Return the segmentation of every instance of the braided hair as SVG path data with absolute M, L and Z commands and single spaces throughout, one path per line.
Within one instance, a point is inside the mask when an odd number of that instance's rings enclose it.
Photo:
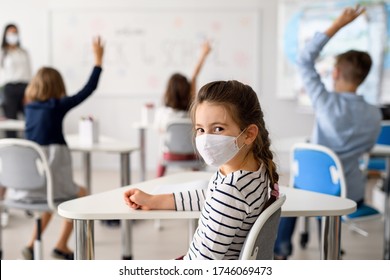
M 197 105 L 206 101 L 224 106 L 230 113 L 233 119 L 239 126 L 242 131 L 250 125 L 253 124 L 257 126 L 259 131 L 257 137 L 253 143 L 253 152 L 254 156 L 259 163 L 263 163 L 270 181 L 269 186 L 272 190 L 270 199 L 267 202 L 266 207 L 277 199 L 277 186 L 279 178 L 273 158 L 273 154 L 270 148 L 270 144 L 269 133 L 265 126 L 264 117 L 257 95 L 251 87 L 234 80 L 229 81 L 217 81 L 206 84 L 200 89 L 191 107 L 191 116 L 193 121 Z

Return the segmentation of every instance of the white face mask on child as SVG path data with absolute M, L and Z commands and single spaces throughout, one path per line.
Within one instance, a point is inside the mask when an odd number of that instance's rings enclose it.
M 217 167 L 227 162 L 233 158 L 245 144 L 238 148 L 237 140 L 245 130 L 243 130 L 237 137 L 221 135 L 209 134 L 205 134 L 195 137 L 196 147 L 198 151 L 206 163 L 206 164 Z

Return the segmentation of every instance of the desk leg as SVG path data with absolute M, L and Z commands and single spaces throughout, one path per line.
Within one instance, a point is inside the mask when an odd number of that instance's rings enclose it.
M 390 260 L 390 157 L 386 157 L 386 169 L 387 169 L 385 182 L 384 183 L 385 202 L 384 209 L 384 257 L 383 255 L 384 260 Z
M 84 183 L 87 190 L 87 194 L 91 194 L 91 156 L 90 152 L 83 152 L 82 155 L 83 166 L 84 172 L 83 171 L 84 177 Z
M 140 140 L 139 138 L 140 144 L 140 168 L 141 180 L 142 182 L 146 180 L 146 139 L 145 132 L 146 134 L 146 129 L 144 128 L 140 128 L 139 130 L 139 134 Z
M 321 260 L 340 260 L 340 250 L 341 228 L 341 216 L 327 216 L 322 218 L 322 222 L 321 247 Z
M 94 220 L 74 220 L 75 236 L 76 241 L 75 260 L 92 260 L 95 258 L 94 251 Z
M 188 236 L 189 238 L 189 244 L 191 244 L 194 234 L 197 228 L 197 225 L 198 219 L 190 219 L 189 222 L 189 232 L 188 230 L 189 236 Z
M 132 221 L 130 220 L 123 220 L 121 221 L 122 243 L 122 259 L 125 260 L 131 260 L 132 258 Z M 130 154 L 128 153 L 121 153 L 120 158 L 121 156 L 121 184 L 122 186 L 126 186 L 130 184 L 131 180 L 130 171 Z

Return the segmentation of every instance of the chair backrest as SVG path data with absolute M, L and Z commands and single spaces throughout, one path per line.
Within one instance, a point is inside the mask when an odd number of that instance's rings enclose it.
M 346 197 L 346 184 L 342 165 L 337 155 L 331 150 L 325 146 L 307 143 L 297 143 L 292 148 L 291 153 L 290 186 L 295 188 L 323 193 L 336 196 Z
M 264 210 L 259 216 L 256 221 L 253 225 L 246 238 L 242 249 L 240 253 L 239 259 L 244 260 L 272 260 L 274 255 L 274 246 L 277 235 L 279 223 L 281 212 L 281 208 L 286 199 L 285 194 L 280 194 L 279 198 L 273 203 Z
M 9 138 L 7 139 L 0 139 L 0 184 L 9 188 L 18 190 L 31 191 L 37 190 L 45 188 L 47 193 L 47 202 L 52 210 L 56 208 L 53 201 L 52 178 L 50 168 L 45 154 L 42 148 L 37 144 L 31 141 L 23 139 L 15 139 Z
M 192 154 L 195 152 L 193 144 L 193 137 L 192 123 L 190 119 L 178 119 L 168 122 L 164 138 L 164 144 L 170 153 L 179 154 Z
M 390 121 L 382 121 L 381 126 L 381 130 L 380 134 L 377 139 L 376 143 L 379 144 L 386 145 L 390 145 Z

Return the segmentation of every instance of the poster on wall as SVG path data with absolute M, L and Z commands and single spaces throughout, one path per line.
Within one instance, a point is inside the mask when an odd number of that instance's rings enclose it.
M 390 102 L 390 85 L 388 81 L 390 77 L 390 53 L 389 49 L 390 43 L 390 4 L 382 1 L 366 1 L 362 3 L 366 8 L 366 13 L 338 32 L 330 42 L 325 46 L 318 59 L 316 67 L 321 76 L 324 83 L 328 90 L 332 89 L 331 75 L 334 64 L 334 57 L 338 54 L 353 49 L 368 52 L 373 60 L 373 64 L 370 73 L 358 90 L 358 94 L 363 95 L 366 101 L 372 104 L 377 105 Z M 279 32 L 278 67 L 278 97 L 285 99 L 293 99 L 297 101 L 300 109 L 310 111 L 311 105 L 303 87 L 296 64 L 297 57 L 307 41 L 318 31 L 324 31 L 340 14 L 345 7 L 354 6 L 361 1 L 306 1 L 280 0 L 279 5 Z

